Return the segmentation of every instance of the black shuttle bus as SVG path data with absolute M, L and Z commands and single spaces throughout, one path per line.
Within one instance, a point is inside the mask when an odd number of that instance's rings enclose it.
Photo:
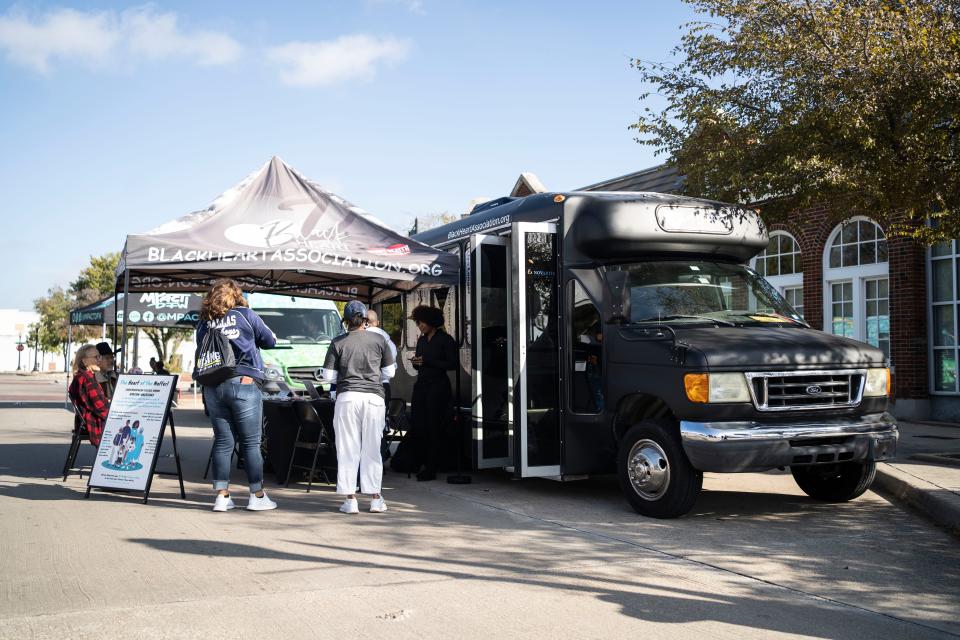
M 465 218 L 418 234 L 415 239 L 461 256 L 462 284 L 447 290 L 417 291 L 384 303 L 380 314 L 404 319 L 418 303 L 442 308 L 448 332 L 459 341 L 461 358 L 455 403 L 471 430 L 473 468 L 504 468 L 518 477 L 546 477 L 563 480 L 616 472 L 627 500 L 639 514 L 673 518 L 690 511 L 702 486 L 702 472 L 737 472 L 789 467 L 800 488 L 815 499 L 843 502 L 864 493 L 874 478 L 876 461 L 894 456 L 899 432 L 887 411 L 890 372 L 882 352 L 871 346 L 810 328 L 777 292 L 745 263 L 768 245 L 767 231 L 756 212 L 717 202 L 653 193 L 569 192 L 500 199 L 478 206 Z M 416 373 L 407 357 L 416 345 L 417 330 L 410 320 L 392 334 L 400 350 L 394 396 L 409 399 Z

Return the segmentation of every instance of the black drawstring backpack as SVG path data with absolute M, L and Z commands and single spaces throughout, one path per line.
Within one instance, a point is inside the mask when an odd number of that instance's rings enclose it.
M 211 327 L 208 321 L 207 331 L 197 353 L 194 379 L 204 386 L 214 386 L 236 375 L 236 357 L 229 339 L 219 330 Z

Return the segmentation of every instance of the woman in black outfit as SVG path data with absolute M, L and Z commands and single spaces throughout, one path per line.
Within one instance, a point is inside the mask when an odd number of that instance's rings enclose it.
M 416 475 L 419 481 L 435 480 L 439 462 L 451 396 L 451 387 L 447 371 L 454 371 L 458 364 L 458 348 L 455 339 L 443 330 L 443 314 L 438 308 L 427 306 L 417 306 L 411 315 L 421 333 L 416 346 L 415 354 L 410 360 L 418 372 L 411 403 L 412 429 L 421 440 L 425 467 Z

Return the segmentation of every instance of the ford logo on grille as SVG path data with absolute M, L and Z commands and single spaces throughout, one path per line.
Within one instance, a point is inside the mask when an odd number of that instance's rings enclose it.
M 817 395 L 822 393 L 822 387 L 815 385 L 806 386 L 805 393 L 809 395 Z

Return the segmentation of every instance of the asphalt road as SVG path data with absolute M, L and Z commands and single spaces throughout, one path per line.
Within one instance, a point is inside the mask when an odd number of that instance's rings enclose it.
M 66 374 L 58 374 L 26 375 L 0 374 L 0 402 L 61 402 L 65 400 L 67 383 Z
M 703 495 L 689 516 L 668 522 L 641 518 L 630 512 L 611 477 L 564 484 L 543 480 L 513 481 L 498 473 L 474 474 L 474 484 L 419 483 L 388 473 L 385 492 L 389 513 L 343 516 L 329 486 L 308 494 L 301 488 L 267 488 L 281 508 L 273 513 L 210 513 L 210 490 L 200 480 L 211 438 L 199 412 L 182 412 L 178 419 L 189 499 L 179 500 L 172 479 L 158 478 L 149 506 L 128 495 L 97 493 L 83 500 L 84 482 L 73 476 L 65 484 L 56 476 L 66 452 L 71 415 L 57 409 L 0 409 L 0 631 L 0 638 L 176 637 L 365 638 L 614 638 L 653 634 L 671 638 L 960 638 L 960 542 L 873 493 L 841 506 L 815 503 L 801 494 L 787 473 L 707 475 Z M 234 497 L 242 506 L 247 493 L 238 486 Z

